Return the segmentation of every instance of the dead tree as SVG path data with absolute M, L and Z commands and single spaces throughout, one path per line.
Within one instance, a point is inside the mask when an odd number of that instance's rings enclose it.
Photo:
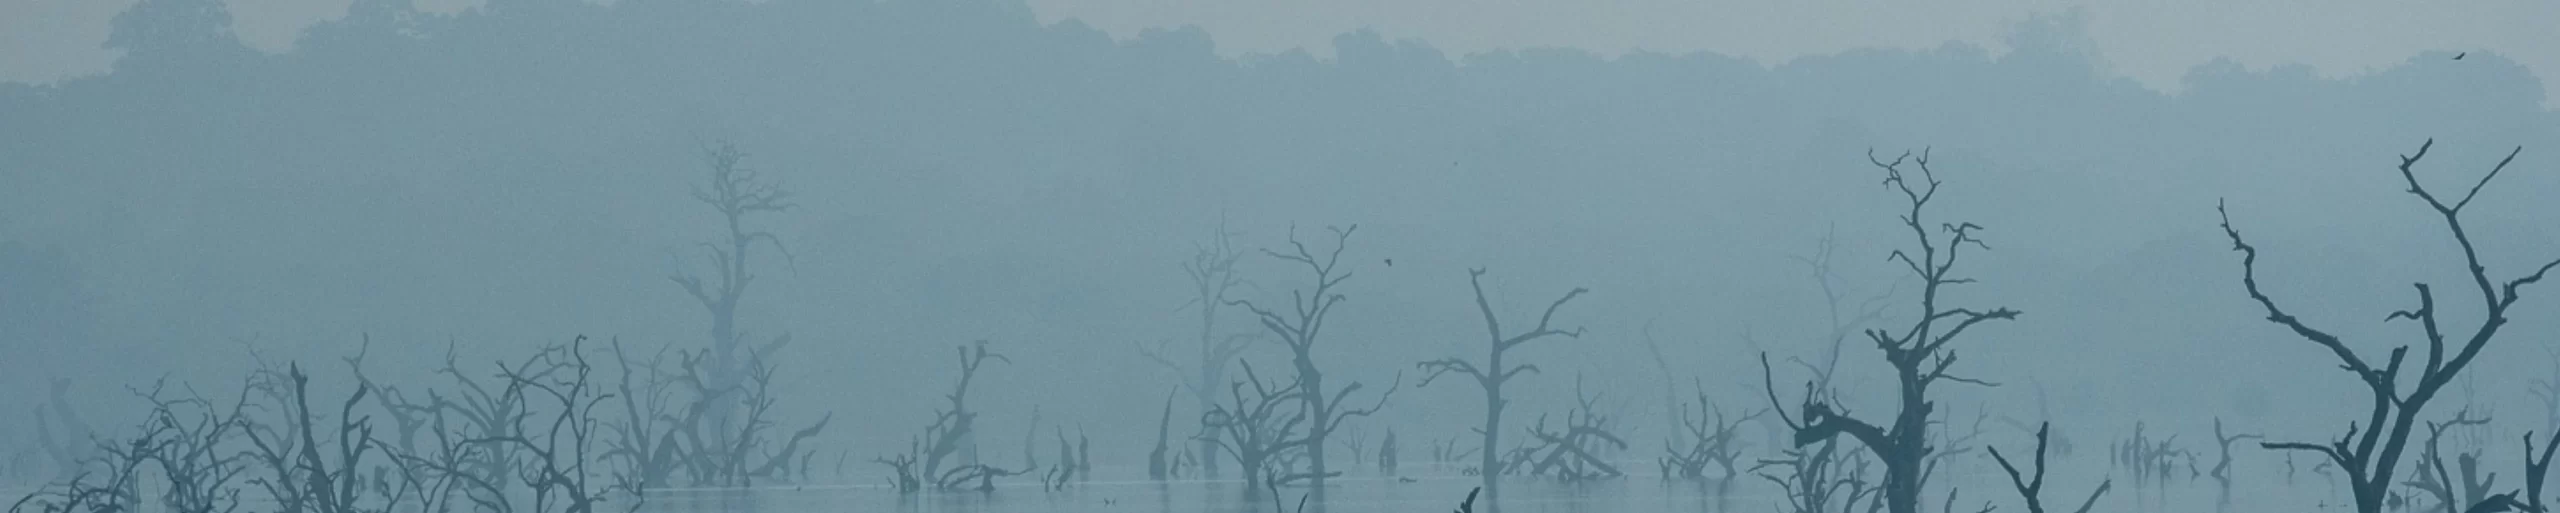
M 1255 499 L 1261 493 L 1264 483 L 1276 483 L 1283 470 L 1279 461 L 1289 452 L 1303 450 L 1311 443 L 1310 439 L 1300 435 L 1299 430 L 1307 424 L 1309 418 L 1302 404 L 1305 396 L 1299 392 L 1303 383 L 1295 379 L 1285 382 L 1266 382 L 1260 378 L 1248 362 L 1241 366 L 1246 378 L 1228 385 L 1230 402 L 1214 405 L 1201 416 L 1201 434 L 1194 439 L 1207 440 L 1236 459 L 1244 477 L 1247 500 Z
M 976 481 L 978 489 L 989 490 L 993 479 L 1027 473 L 1031 469 L 1007 470 L 973 461 L 947 470 L 942 467 L 946 460 L 969 444 L 974 444 L 976 412 L 969 410 L 966 400 L 970 384 L 988 359 L 1011 364 L 1009 358 L 987 350 L 987 341 L 981 340 L 972 345 L 959 347 L 961 375 L 953 391 L 944 396 L 951 406 L 936 412 L 936 418 L 920 437 L 912 440 L 907 453 L 874 460 L 896 472 L 892 482 L 902 493 L 918 492 L 928 485 L 945 490 L 958 490 L 970 488 L 969 482 Z
M 725 433 L 716 439 L 727 443 L 710 451 L 713 482 L 728 486 L 741 487 L 751 486 L 755 479 L 791 477 L 793 461 L 805 461 L 809 454 L 800 448 L 803 442 L 823 431 L 832 420 L 832 413 L 826 414 L 816 422 L 779 438 L 778 445 L 768 433 L 776 431 L 778 424 L 768 417 L 778 400 L 770 388 L 781 361 L 774 358 L 768 347 L 752 350 L 746 363 L 748 374 L 740 404 L 745 412 L 732 433 Z
M 1899 191 L 1907 201 L 1909 211 L 1900 218 L 1916 239 L 1917 250 L 1895 250 L 1888 260 L 1902 262 L 1923 284 L 1915 322 L 1899 333 L 1873 328 L 1864 333 L 1884 354 L 1885 360 L 1895 369 L 1900 398 L 1890 424 L 1882 425 L 1852 416 L 1808 383 L 1806 396 L 1800 405 L 1801 423 L 1781 412 L 1780 417 L 1795 434 L 1794 443 L 1800 447 L 1842 436 L 1851 436 L 1876 455 L 1884 467 L 1883 499 L 1891 513 L 1917 513 L 1926 461 L 1932 452 L 1928 426 L 1936 404 L 1927 397 L 1929 387 L 1943 380 L 1987 386 L 1991 383 L 1948 373 L 1958 356 L 1945 347 L 1973 326 L 1983 322 L 2014 319 L 2020 312 L 2005 307 L 1982 310 L 1943 307 L 1939 298 L 1945 287 L 1974 282 L 1953 273 L 1962 247 L 1989 248 L 1973 233 L 1982 227 L 1970 222 L 1937 224 L 1944 239 L 1932 239 L 1930 226 L 1922 217 L 1940 184 L 1930 167 L 1926 150 L 1915 158 L 1908 153 L 1888 163 L 1869 155 L 1871 163 L 1885 172 L 1884 184 Z M 1913 178 L 1900 167 L 1907 162 L 1916 165 L 1921 174 Z M 1772 406 L 1784 410 L 1771 391 Z M 1769 368 L 1764 354 L 1762 361 L 1765 375 Z
M 421 431 L 429 428 L 435 405 L 413 401 L 396 386 L 376 382 L 366 376 L 363 359 L 369 354 L 370 338 L 368 334 L 364 339 L 357 354 L 344 359 L 360 386 L 374 391 L 371 395 L 375 400 L 376 406 L 392 419 L 398 438 L 397 450 L 404 454 L 417 452 L 416 442 Z
M 1336 438 L 1342 447 L 1349 451 L 1352 457 L 1352 463 L 1356 465 L 1366 462 L 1365 458 L 1368 450 L 1366 432 L 1354 427 L 1344 432 L 1341 436 Z
M 48 402 L 35 410 L 36 436 L 39 444 L 54 463 L 59 476 L 66 477 L 74 475 L 95 449 L 85 443 L 94 437 L 95 433 L 72 406 L 74 402 L 68 398 L 72 381 L 68 378 L 55 378 L 49 383 Z
M 1417 388 L 1425 387 L 1443 374 L 1456 373 L 1472 379 L 1485 394 L 1485 415 L 1483 425 L 1475 430 L 1481 437 L 1480 468 L 1490 469 L 1501 467 L 1498 456 L 1502 414 L 1510 401 L 1502 395 L 1504 384 L 1523 373 L 1537 373 L 1539 368 L 1531 364 L 1510 365 L 1504 360 L 1508 352 L 1532 341 L 1550 337 L 1579 338 L 1584 329 L 1577 327 L 1569 331 L 1550 328 L 1553 315 L 1566 303 L 1589 291 L 1584 288 L 1574 288 L 1550 304 L 1533 329 L 1506 335 L 1481 286 L 1481 277 L 1486 271 L 1480 268 L 1468 270 L 1472 291 L 1488 332 L 1488 358 L 1483 368 L 1456 357 L 1421 362 L 1416 365 L 1425 373 Z M 1490 502 L 1498 500 L 1500 493 L 1496 472 L 1485 472 L 1481 477 L 1486 500 Z
M 1542 414 L 1527 433 L 1536 442 L 1511 463 L 1514 468 L 1525 466 L 1528 475 L 1551 476 L 1561 481 L 1574 482 L 1622 477 L 1625 473 L 1615 467 L 1607 457 L 1610 452 L 1627 450 L 1628 444 L 1610 429 L 1610 418 L 1595 411 L 1598 397 L 1582 395 L 1580 381 L 1576 379 L 1577 406 L 1568 411 L 1561 431 L 1549 431 L 1547 424 L 1548 417 Z
M 2523 506 L 2518 510 L 2529 512 L 2547 512 L 2551 510 L 2545 508 L 2543 491 L 2550 468 L 2554 449 L 2560 449 L 2560 432 L 2555 432 L 2552 438 L 2538 454 L 2534 449 L 2533 440 L 2534 434 L 2529 431 L 2523 435 L 2524 443 L 2523 457 L 2527 458 L 2526 465 Z
M 2046 457 L 2049 423 L 2044 423 L 2037 431 L 2037 447 L 2033 462 L 2032 479 L 2023 477 L 2021 471 L 2007 459 L 1994 447 L 1989 449 L 1989 453 L 2007 474 L 2014 488 L 2022 497 L 2029 513 L 2045 513 L 2041 498 L 2046 470 Z M 2075 512 L 2088 513 L 2095 501 L 2111 489 L 2112 480 L 2108 479 L 2095 489 Z
M 1936 423 L 1947 428 L 1933 431 L 1932 451 L 1923 460 L 1919 483 L 1925 487 L 1934 478 L 1936 470 L 1942 467 L 1942 463 L 1981 448 L 1976 442 L 1986 431 L 1983 426 L 1990 416 L 1985 412 L 1977 411 L 1977 416 L 1960 435 L 1955 429 L 1955 425 L 1942 413 L 1940 418 Z
M 1442 438 L 1427 442 L 1433 463 L 1452 463 L 1466 458 L 1478 450 L 1477 448 L 1470 448 L 1463 451 L 1458 450 L 1456 446 L 1457 440 L 1450 438 Z M 1474 475 L 1481 472 L 1480 468 L 1472 467 L 1462 472 L 1468 475 Z
M 146 471 L 156 469 L 162 481 L 161 507 L 179 513 L 223 513 L 239 508 L 241 489 L 232 482 L 245 471 L 244 454 L 231 445 L 243 425 L 245 398 L 226 409 L 192 393 L 182 397 L 171 397 L 164 382 L 157 382 L 147 391 L 132 391 L 153 408 L 130 437 L 99 441 L 83 472 L 103 472 L 106 478 L 96 483 L 77 477 L 59 486 L 42 489 L 23 498 L 11 512 L 30 506 L 44 512 L 104 512 L 129 510 L 144 503 L 139 483 Z
M 703 387 L 712 390 L 737 390 L 752 371 L 744 360 L 752 355 L 740 354 L 748 333 L 736 327 L 736 313 L 749 286 L 756 278 L 750 268 L 750 251 L 760 242 L 769 244 L 789 258 L 788 250 L 772 232 L 747 227 L 747 217 L 761 213 L 782 213 L 793 207 L 789 193 L 742 163 L 747 154 L 730 143 L 722 142 L 705 149 L 705 158 L 711 174 L 708 187 L 695 187 L 691 196 L 716 211 L 724 223 L 725 237 L 716 243 L 707 242 L 698 244 L 707 252 L 714 270 L 708 281 L 698 274 L 677 274 L 669 277 L 707 310 L 711 323 L 709 334 L 711 361 Z M 709 430 L 716 435 L 709 447 L 733 448 L 734 412 L 740 405 L 731 401 L 714 401 L 708 414 Z M 790 340 L 788 333 L 761 343 L 755 354 L 772 355 Z
M 446 511 L 456 495 L 472 502 L 479 512 L 511 512 L 513 508 L 503 488 L 504 475 L 484 476 L 472 473 L 474 462 L 480 461 L 493 444 L 475 443 L 459 435 L 464 434 L 447 410 L 435 409 L 430 412 L 430 435 L 434 443 L 432 452 L 396 451 L 392 453 L 401 491 L 414 498 L 419 511 Z
M 1381 476 L 1397 476 L 1399 460 L 1397 438 L 1393 429 L 1388 429 L 1385 434 L 1375 454 Z
M 1155 444 L 1148 457 L 1149 465 L 1149 476 L 1151 480 L 1164 481 L 1174 477 L 1173 467 L 1175 455 L 1171 452 L 1170 435 L 1170 421 L 1172 414 L 1172 405 L 1177 391 L 1169 393 L 1164 403 Z
M 2231 446 L 2235 442 L 2252 439 L 2262 439 L 2262 436 L 2253 434 L 2226 433 L 2222 420 L 2217 416 L 2214 421 L 2214 432 L 2219 452 L 2219 459 L 2208 475 L 2217 481 L 2219 493 L 2217 503 L 2228 506 L 2232 481 L 2230 471 L 2232 460 Z
M 1679 433 L 1674 439 L 1665 441 L 1665 455 L 1657 460 L 1664 476 L 1695 480 L 1706 479 L 1708 466 L 1713 465 L 1722 470 L 1716 481 L 1716 492 L 1720 498 L 1729 493 L 1732 481 L 1741 473 L 1735 466 L 1742 450 L 1737 438 L 1741 426 L 1768 411 L 1757 410 L 1738 416 L 1729 415 L 1712 403 L 1700 384 L 1696 386 L 1694 411 L 1685 404 L 1679 412 Z
M 663 347 L 635 368 L 634 359 L 617 338 L 610 343 L 618 371 L 613 398 L 620 402 L 622 418 L 606 424 L 600 459 L 609 462 L 614 488 L 631 493 L 636 497 L 644 496 L 648 490 L 666 485 L 685 458 L 674 427 L 700 424 L 700 409 L 683 407 L 679 402 L 680 384 L 675 375 L 664 367 L 668 348 Z
M 1295 237 L 1294 225 L 1290 230 L 1288 239 L 1293 251 L 1286 253 L 1265 249 L 1264 253 L 1281 260 L 1304 266 L 1310 273 L 1312 289 L 1292 291 L 1289 311 L 1284 312 L 1267 309 L 1247 300 L 1229 300 L 1226 304 L 1244 307 L 1253 313 L 1265 329 L 1284 343 L 1292 353 L 1300 401 L 1307 412 L 1306 433 L 1308 470 L 1301 474 L 1313 488 L 1312 496 L 1319 504 L 1323 503 L 1326 479 L 1337 473 L 1330 470 L 1325 457 L 1328 437 L 1350 418 L 1371 416 L 1381 408 L 1400 384 L 1401 375 L 1381 393 L 1376 403 L 1365 408 L 1348 407 L 1341 403 L 1364 386 L 1357 380 L 1340 389 L 1327 389 L 1324 384 L 1324 373 L 1315 361 L 1315 349 L 1330 314 L 1346 297 L 1338 291 L 1338 286 L 1353 275 L 1338 266 L 1340 257 L 1357 226 L 1332 229 L 1337 244 L 1326 256 L 1319 257 Z
M 352 411 L 370 391 L 359 386 L 341 405 L 333 439 L 337 443 L 324 455 L 316 419 L 309 406 L 308 376 L 294 363 L 281 373 L 264 368 L 251 386 L 278 402 L 274 405 L 284 416 L 277 422 L 286 428 L 281 431 L 254 422 L 241 432 L 253 443 L 250 459 L 267 467 L 267 475 L 250 479 L 248 483 L 265 489 L 284 513 L 358 513 L 364 487 L 358 472 L 365 456 L 379 449 L 369 417 L 356 417 Z
M 598 391 L 591 379 L 594 369 L 584 353 L 585 336 L 578 336 L 569 345 L 545 347 L 534 356 L 534 365 L 503 371 L 499 377 L 510 383 L 508 389 L 550 402 L 552 417 L 546 425 L 531 427 L 521 424 L 533 416 L 517 416 L 510 436 L 472 440 L 476 443 L 509 446 L 530 456 L 516 474 L 532 493 L 530 505 L 533 512 L 591 513 L 605 494 L 604 487 L 592 484 L 589 466 L 598 428 L 593 411 L 607 403 L 612 394 Z
M 437 390 L 429 389 L 429 401 L 433 407 L 452 413 L 461 419 L 464 440 L 517 437 L 521 419 L 532 415 L 521 384 L 501 378 L 507 374 L 530 375 L 540 363 L 540 354 L 531 355 L 510 365 L 504 361 L 493 361 L 500 379 L 485 383 L 474 376 L 491 377 L 463 369 L 458 363 L 457 352 L 449 342 L 445 365 L 435 372 L 454 380 L 455 395 L 449 399 Z M 478 457 L 465 472 L 491 479 L 503 487 L 505 482 L 496 477 L 508 475 L 517 467 L 520 455 L 516 447 L 504 445 L 488 445 L 484 450 L 472 452 Z
M 1859 333 L 1860 327 L 1881 320 L 1891 298 L 1898 290 L 1899 283 L 1864 299 L 1854 306 L 1846 305 L 1850 295 L 1856 293 L 1832 267 L 1838 251 L 1834 233 L 1828 232 L 1819 240 L 1813 256 L 1791 256 L 1806 267 L 1823 293 L 1829 325 L 1823 339 L 1828 344 L 1819 364 L 1792 356 L 1787 360 L 1804 368 L 1813 375 L 1818 390 L 1835 390 L 1838 365 L 1847 348 L 1847 343 Z
M 1222 307 L 1230 305 L 1229 290 L 1246 284 L 1236 265 L 1245 253 L 1231 243 L 1235 233 L 1226 229 L 1222 220 L 1216 234 L 1208 243 L 1195 246 L 1195 253 L 1181 266 L 1193 286 L 1193 298 L 1184 306 L 1198 306 L 1197 362 L 1189 366 L 1176 363 L 1165 345 L 1151 349 L 1141 346 L 1139 350 L 1141 354 L 1179 375 L 1188 374 L 1193 376 L 1183 383 L 1183 388 L 1192 392 L 1200 411 L 1207 411 L 1219 401 L 1217 390 L 1226 384 L 1225 370 L 1251 345 L 1251 335 L 1243 333 L 1220 333 L 1217 327 Z M 1214 440 L 1200 440 L 1201 467 L 1207 477 L 1215 479 L 1220 473 Z
M 2544 429 L 2560 432 L 2560 347 L 2545 346 L 2546 366 L 2543 371 L 2543 376 L 2531 379 L 2528 391 L 2540 402 L 2546 414 Z
M 1871 472 L 1872 462 L 1867 453 L 1851 449 L 1845 451 L 1837 440 L 1823 442 L 1811 448 L 1793 447 L 1782 449 L 1783 458 L 1760 459 L 1750 471 L 1778 486 L 1788 499 L 1785 513 L 1871 513 L 1882 508 L 1883 497 L 1878 484 L 1866 477 Z
M 2029 382 L 2035 393 L 2037 403 L 2039 426 L 2033 427 L 2013 417 L 2002 415 L 1997 419 L 2002 423 L 2018 429 L 2023 433 L 2030 433 L 2049 425 L 2050 420 L 2054 418 L 2051 412 L 2050 403 L 2045 389 L 2039 380 L 2030 377 Z M 2074 448 L 2070 438 L 2064 433 L 2051 433 L 2049 450 L 2057 456 L 2070 457 Z
M 71 475 L 63 484 L 43 486 L 12 503 L 8 513 L 120 513 L 134 510 L 142 504 L 138 483 L 142 476 L 142 470 L 151 460 L 150 447 L 164 439 L 166 433 L 146 424 L 145 429 L 130 441 L 102 441 L 96 444 L 97 451 L 70 466 Z M 102 477 L 91 481 L 92 472 Z M 237 500 L 229 503 L 236 508 Z
M 2476 448 L 2455 455 L 2459 474 L 2449 472 L 2445 464 L 2446 458 L 2441 442 L 2447 432 L 2456 428 L 2485 426 L 2491 421 L 2486 417 L 2473 417 L 2468 410 L 2462 410 L 2451 420 L 2440 422 L 2426 422 L 2428 437 L 2424 447 L 2418 455 L 2416 478 L 2403 484 L 2425 493 L 2437 500 L 2437 505 L 2448 513 L 2462 513 L 2467 508 L 2485 501 L 2490 495 L 2496 477 L 2494 472 L 2483 477 L 2480 473 L 2480 451 Z
M 2283 309 L 2259 288 L 2256 278 L 2257 248 L 2247 243 L 2230 222 L 2227 208 L 2216 206 L 2223 216 L 2222 226 L 2235 251 L 2243 253 L 2243 284 L 2250 297 L 2266 310 L 2268 320 L 2329 351 L 2364 384 L 2371 404 L 2369 416 L 2329 443 L 2263 442 L 2265 448 L 2317 452 L 2345 470 L 2359 513 L 2380 513 L 2411 436 L 2422 421 L 2421 414 L 2439 392 L 2465 369 L 2509 321 L 2508 312 L 2520 297 L 2520 288 L 2540 281 L 2560 260 L 2550 261 L 2526 276 L 2502 282 L 2494 281 L 2480 260 L 2474 240 L 2461 221 L 2462 210 L 2521 150 L 2520 146 L 2480 179 L 2458 200 L 2448 204 L 2418 182 L 2412 169 L 2433 145 L 2430 138 L 2414 155 L 2401 156 L 2398 170 L 2410 193 L 2422 200 L 2440 218 L 2465 257 L 2466 270 L 2484 305 L 2478 325 L 2455 346 L 2447 345 L 2430 284 L 2414 283 L 2419 305 L 2416 309 L 2393 312 L 2384 321 L 2409 320 L 2420 323 L 2426 347 L 2424 362 L 2408 362 L 2409 345 L 2396 346 L 2378 365 L 2352 349 L 2338 336 L 2314 327 Z M 2404 377 L 2414 378 L 2403 394 Z

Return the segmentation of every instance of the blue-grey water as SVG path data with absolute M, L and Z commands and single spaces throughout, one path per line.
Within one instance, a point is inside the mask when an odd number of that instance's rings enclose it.
M 1309 489 L 1285 487 L 1248 501 L 1241 482 L 1198 480 L 1159 482 L 1143 479 L 1142 468 L 1096 468 L 1101 477 L 1048 492 L 1034 479 L 999 484 L 993 492 L 932 492 L 903 494 L 879 484 L 789 485 L 739 490 L 679 489 L 654 492 L 640 511 L 663 513 L 732 512 L 791 513 L 828 512 L 973 513 L 1083 512 L 1140 513 L 1294 513 Z M 1615 479 L 1570 483 L 1523 477 L 1506 480 L 1498 509 L 1506 513 L 1609 512 L 1785 512 L 1784 498 L 1776 484 L 1749 473 L 1732 482 L 1729 494 L 1716 494 L 1713 482 L 1667 481 L 1649 473 Z M 2187 478 L 2184 469 L 2166 483 L 2137 484 L 2122 475 L 2090 511 L 2160 513 L 2348 510 L 2343 491 L 2309 471 L 2298 471 L 2292 486 L 2285 483 L 2280 469 L 2259 469 L 2273 475 L 2238 475 L 2227 503 L 2211 478 Z M 1331 481 L 1324 504 L 1308 502 L 1303 511 L 1334 513 L 1434 513 L 1451 511 L 1480 482 L 1478 477 L 1460 475 L 1449 466 L 1409 466 L 1397 477 L 1356 474 Z M 2005 477 L 1988 458 L 1959 473 L 1942 473 L 1930 487 L 1925 512 L 1943 508 L 1948 485 L 1959 490 L 1952 511 L 1970 513 L 1989 505 L 2004 513 L 2027 511 Z M 2047 479 L 2045 503 L 2049 511 L 2072 511 L 2107 474 L 2093 472 L 2106 463 L 2084 457 L 2059 462 Z M 1476 511 L 1494 510 L 1481 503 Z

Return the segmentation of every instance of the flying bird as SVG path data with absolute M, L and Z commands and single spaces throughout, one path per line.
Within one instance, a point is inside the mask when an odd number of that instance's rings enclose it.
M 1384 260 L 1385 265 L 1392 267 L 1393 265 L 1393 260 L 1390 258 Z
M 2466 55 L 2467 57 L 2467 52 L 2462 52 L 2451 58 L 2454 60 L 2462 60 Z

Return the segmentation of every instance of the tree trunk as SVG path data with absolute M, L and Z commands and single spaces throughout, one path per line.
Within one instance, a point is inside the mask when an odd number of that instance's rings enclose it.
M 1303 382 L 1302 394 L 1305 399 L 1312 423 L 1309 428 L 1308 443 L 1306 447 L 1311 474 L 1309 484 L 1312 488 L 1310 494 L 1313 501 L 1320 506 L 1325 503 L 1326 474 L 1328 470 L 1326 451 L 1333 411 L 1325 398 L 1321 372 L 1317 370 L 1310 357 L 1302 354 L 1296 363 Z
M 1480 454 L 1480 470 L 1486 503 L 1490 508 L 1499 496 L 1498 477 L 1500 461 L 1498 443 L 1504 401 L 1501 397 L 1499 385 L 1486 388 L 1487 403 L 1486 416 L 1482 438 L 1483 444 Z M 1496 369 L 1501 364 L 1496 363 Z

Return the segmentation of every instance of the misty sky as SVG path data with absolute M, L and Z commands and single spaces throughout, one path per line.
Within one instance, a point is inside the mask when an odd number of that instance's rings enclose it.
M 1044 23 L 1073 18 L 1124 38 L 1146 28 L 1198 25 L 1214 35 L 1221 54 L 1273 53 L 1299 47 L 1322 53 L 1333 35 L 1360 28 L 1373 28 L 1390 39 L 1417 38 L 1457 55 L 1501 48 L 1564 46 L 1611 54 L 1636 49 L 1675 53 L 1707 51 L 1770 62 L 1864 47 L 1923 49 L 1954 40 L 1998 49 L 2006 28 L 2034 13 L 2083 8 L 2088 13 L 2087 32 L 2110 71 L 2162 90 L 2175 91 L 2190 67 L 2225 57 L 2254 68 L 2291 63 L 2311 65 L 2325 76 L 2351 76 L 2404 60 L 2424 50 L 2489 50 L 2524 64 L 2548 85 L 2560 83 L 2560 2 L 2536 0 L 2480 0 L 2451 2 L 2259 0 L 2143 0 L 2119 2 L 1984 0 L 1901 2 L 1750 0 L 1312 0 L 1283 2 L 1210 0 L 1031 0 Z M 39 81 L 104 72 L 116 54 L 101 48 L 110 18 L 133 0 L 0 0 L 0 81 Z M 342 16 L 350 0 L 230 0 L 240 37 L 256 48 L 275 52 L 288 48 L 307 25 Z M 472 7 L 476 0 L 417 0 L 420 11 L 451 12 Z

